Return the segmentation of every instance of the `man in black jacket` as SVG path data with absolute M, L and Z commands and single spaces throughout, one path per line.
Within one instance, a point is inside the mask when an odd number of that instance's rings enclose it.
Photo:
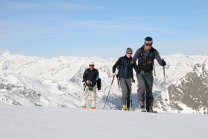
M 144 94 L 146 91 L 146 108 L 147 112 L 154 112 L 152 109 L 154 99 L 152 93 L 153 83 L 153 79 L 152 70 L 153 72 L 154 59 L 156 59 L 161 66 L 165 66 L 166 64 L 167 63 L 163 60 L 161 58 L 157 50 L 152 47 L 153 41 L 154 40 L 150 37 L 146 37 L 144 41 L 144 45 L 142 47 L 137 50 L 132 60 L 132 64 L 136 64 L 135 63 L 138 58 L 138 63 L 139 69 L 137 72 L 138 88 L 137 92 L 138 96 L 138 99 L 140 103 L 140 108 L 144 109 Z
M 133 71 L 131 65 L 132 59 L 131 54 L 132 56 L 132 50 L 131 48 L 127 48 L 125 56 L 118 59 L 116 63 L 114 64 L 113 69 L 113 76 L 117 76 L 116 75 L 115 71 L 117 67 L 119 71 L 118 74 L 118 76 L 119 78 L 122 91 L 122 99 L 121 97 L 122 110 L 127 110 L 131 111 L 131 106 L 132 102 L 130 105 L 131 88 L 132 80 L 130 79 L 133 79 Z M 135 63 L 133 66 L 136 70 L 137 68 L 136 64 Z
M 89 65 L 89 68 L 85 70 L 83 77 L 83 83 L 84 81 L 86 86 L 85 89 L 85 93 L 81 104 L 82 108 L 86 109 L 87 98 L 88 98 L 90 92 L 91 94 L 91 105 L 92 109 L 95 109 L 96 107 L 96 84 L 99 78 L 99 74 L 98 70 L 94 68 L 94 63 L 91 62 Z

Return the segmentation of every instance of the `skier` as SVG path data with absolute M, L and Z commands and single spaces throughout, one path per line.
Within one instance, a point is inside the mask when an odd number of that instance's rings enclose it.
M 131 58 L 132 53 L 132 49 L 127 47 L 126 54 L 124 57 L 120 57 L 114 65 L 112 71 L 113 69 L 113 76 L 117 76 L 116 75 L 115 71 L 117 67 L 119 71 L 117 77 L 118 77 L 118 81 L 120 81 L 120 85 L 122 90 L 122 96 L 121 100 L 122 110 L 127 110 L 131 111 L 131 108 L 132 104 L 130 99 L 131 95 L 131 85 L 133 81 L 134 83 L 133 76 L 133 72 L 132 68 L 135 68 L 133 69 L 137 70 L 137 68 L 136 64 L 133 64 L 133 67 L 131 67 L 132 57 Z
M 84 96 L 82 100 L 81 107 L 84 109 L 86 109 L 87 98 L 88 98 L 90 92 L 91 98 L 91 105 L 92 109 L 95 109 L 96 107 L 96 84 L 99 78 L 99 74 L 98 70 L 94 68 L 94 64 L 92 61 L 89 65 L 89 68 L 85 70 L 83 77 L 83 82 L 85 82 L 84 86 L 85 86 L 84 92 L 85 90 Z
M 152 47 L 153 41 L 154 40 L 150 37 L 146 37 L 144 41 L 144 45 L 136 51 L 136 52 L 132 60 L 132 67 L 134 63 L 135 65 L 137 58 L 138 60 L 138 65 L 139 69 L 137 72 L 138 88 L 137 93 L 140 106 L 140 108 L 144 109 L 144 95 L 146 91 L 146 111 L 149 112 L 154 112 L 152 108 L 154 99 L 152 94 L 153 82 L 153 75 L 152 70 L 153 72 L 154 59 L 157 59 L 158 63 L 162 66 L 165 66 L 166 64 L 167 63 L 163 60 L 161 58 L 157 50 Z

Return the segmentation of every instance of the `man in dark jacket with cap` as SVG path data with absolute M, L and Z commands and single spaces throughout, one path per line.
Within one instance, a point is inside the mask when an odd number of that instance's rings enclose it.
M 86 108 L 87 99 L 90 92 L 91 97 L 91 105 L 92 109 L 96 109 L 96 84 L 99 78 L 99 74 L 98 70 L 94 68 L 94 64 L 92 61 L 89 65 L 89 68 L 85 70 L 83 77 L 83 81 L 84 83 L 85 81 L 86 87 L 84 91 L 85 91 L 84 96 L 81 103 L 81 107 L 84 109 L 86 109 Z
M 144 94 L 146 91 L 146 111 L 149 112 L 154 112 L 152 108 L 154 99 L 152 94 L 153 82 L 153 75 L 152 70 L 153 72 L 154 59 L 156 59 L 161 66 L 165 66 L 166 64 L 167 63 L 163 60 L 161 58 L 157 50 L 152 47 L 153 41 L 154 40 L 150 37 L 146 37 L 144 41 L 144 45 L 136 51 L 136 52 L 132 60 L 132 67 L 134 63 L 135 64 L 137 59 L 138 59 L 138 63 L 139 69 L 137 72 L 138 88 L 137 92 L 139 103 L 140 101 L 140 108 L 144 109 Z
M 122 108 L 123 110 L 127 110 L 131 111 L 131 103 L 130 105 L 131 99 L 131 87 L 133 76 L 133 71 L 131 65 L 132 59 L 131 54 L 132 56 L 132 49 L 127 47 L 126 54 L 124 57 L 120 57 L 114 65 L 113 68 L 113 76 L 117 76 L 116 75 L 115 71 L 117 67 L 119 71 L 118 76 L 119 78 L 122 91 L 122 96 L 121 100 Z M 135 69 L 137 68 L 136 64 L 133 64 L 133 66 Z

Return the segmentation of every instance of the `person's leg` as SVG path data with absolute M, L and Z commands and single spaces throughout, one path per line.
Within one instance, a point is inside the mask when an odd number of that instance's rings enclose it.
M 120 78 L 120 82 L 122 91 L 121 104 L 124 110 L 125 108 L 126 110 L 126 104 L 128 96 L 128 88 L 127 87 L 126 80 L 122 78 Z
M 89 88 L 90 87 L 86 86 L 84 95 L 82 100 L 81 107 L 86 107 L 87 100 L 89 93 Z
M 127 108 L 131 107 L 130 106 L 130 103 L 131 99 L 130 101 L 131 97 L 130 99 L 131 93 L 131 86 L 132 82 L 131 84 L 131 78 L 127 79 L 124 80 L 126 80 L 127 90 L 127 99 L 126 97 L 127 104 Z M 132 101 L 131 104 L 132 106 Z
M 90 91 L 91 93 L 91 105 L 92 109 L 95 109 L 96 107 L 96 85 L 94 86 L 92 91 Z
M 154 98 L 152 94 L 152 88 L 147 88 L 146 95 L 146 109 L 147 111 L 151 110 L 152 111 L 153 104 Z
M 144 78 L 145 76 L 146 88 L 147 88 L 146 91 L 146 109 L 147 111 L 151 110 L 152 111 L 153 104 L 154 98 L 152 93 L 153 85 L 153 77 L 152 72 L 147 72 L 146 74 L 145 72 Z
M 137 88 L 138 101 L 144 103 L 145 97 L 144 96 L 146 89 L 145 81 L 143 75 L 142 71 L 137 74 L 138 86 L 137 84 L 138 90 Z

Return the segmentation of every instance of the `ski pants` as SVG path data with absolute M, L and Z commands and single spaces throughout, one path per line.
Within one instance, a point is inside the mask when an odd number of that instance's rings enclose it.
M 93 88 L 93 90 L 89 90 L 89 88 L 90 87 L 86 86 L 84 96 L 82 100 L 81 106 L 86 106 L 86 105 L 88 98 L 90 92 L 91 98 L 91 106 L 92 108 L 96 108 L 96 84 Z
M 140 102 L 144 102 L 145 98 L 144 97 L 145 91 L 146 93 L 146 110 L 152 110 L 154 98 L 152 94 L 153 82 L 153 76 L 152 71 L 148 72 L 142 71 L 142 70 L 137 72 L 138 88 L 137 93 L 138 97 L 138 101 Z
M 126 105 L 127 103 L 127 107 L 130 107 L 130 103 L 131 99 L 130 101 L 131 97 L 130 99 L 131 91 L 131 78 L 128 79 L 120 78 L 120 82 L 122 91 L 121 103 L 122 105 Z

